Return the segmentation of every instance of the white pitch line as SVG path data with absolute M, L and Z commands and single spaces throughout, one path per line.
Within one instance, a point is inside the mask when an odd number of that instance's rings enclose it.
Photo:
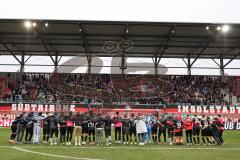
M 122 149 L 139 150 L 216 150 L 233 151 L 240 151 L 240 148 L 219 148 L 213 147 L 215 148 L 208 147 L 210 148 L 205 147 L 203 148 L 199 147 L 201 148 L 196 147 L 188 148 L 185 147 L 181 148 L 165 147 L 62 147 L 54 146 L 56 147 L 39 146 L 21 146 L 21 148 L 33 148 L 31 149 L 38 148 L 50 148 L 65 149 L 69 148 L 70 149 Z
M 53 157 L 64 158 L 78 160 L 100 160 L 98 159 L 84 158 L 75 157 L 60 155 L 58 155 L 45 153 L 32 151 L 17 147 L 11 147 L 17 150 L 19 150 L 25 152 L 36 154 L 40 155 Z

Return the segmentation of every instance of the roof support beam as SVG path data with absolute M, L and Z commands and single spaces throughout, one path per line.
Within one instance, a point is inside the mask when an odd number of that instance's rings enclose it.
M 224 63 L 224 68 L 228 65 L 235 59 L 239 56 L 240 56 L 240 52 L 236 55 L 225 64 Z
M 158 66 L 162 57 L 162 55 L 159 56 L 161 57 L 157 57 L 157 53 L 156 53 L 154 58 L 152 58 L 154 65 L 155 71 L 155 75 L 158 75 Z
M 225 73 L 224 72 L 224 68 L 223 55 L 221 53 L 220 58 L 220 76 L 224 77 Z
M 213 62 L 215 62 L 215 65 L 216 63 L 218 67 L 220 67 L 219 63 L 214 59 L 212 57 Z
M 20 65 L 21 63 L 21 62 L 16 56 L 10 49 L 7 45 L 1 42 L 1 43 L 8 52 L 19 62 Z
M 23 62 L 26 63 L 32 56 L 31 55 Z

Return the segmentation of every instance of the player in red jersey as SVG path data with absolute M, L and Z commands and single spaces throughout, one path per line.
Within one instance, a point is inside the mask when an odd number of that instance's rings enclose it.
M 168 116 L 166 123 L 166 127 L 168 131 L 169 143 L 169 145 L 172 145 L 173 143 L 174 126 L 173 117 L 172 116 Z
M 192 121 L 193 121 L 193 140 L 195 144 L 195 145 L 199 145 L 200 143 L 200 136 L 201 126 L 200 128 L 201 124 L 201 119 L 196 116 L 198 115 L 194 115 L 194 117 Z
M 224 120 L 220 114 L 219 113 L 217 120 L 217 124 L 219 128 L 219 139 L 222 145 L 223 143 L 224 145 L 224 141 L 222 135 L 223 135 L 224 127 Z
M 182 117 L 179 115 L 178 114 L 175 118 L 174 125 L 174 133 L 176 145 L 182 145 L 183 143 L 183 133 L 182 128 L 183 130 L 183 124 Z
M 184 121 L 183 125 L 185 129 L 186 135 L 187 146 L 188 145 L 192 145 L 192 135 L 193 123 L 189 115 L 188 114 Z

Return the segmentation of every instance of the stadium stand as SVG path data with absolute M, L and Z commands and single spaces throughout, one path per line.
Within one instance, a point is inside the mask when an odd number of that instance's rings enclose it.
M 108 103 L 135 102 L 133 103 L 140 104 L 173 103 L 209 104 L 222 104 L 226 105 L 238 103 L 240 98 L 239 89 L 239 77 L 232 76 L 223 78 L 219 76 L 182 76 L 160 75 L 156 77 L 155 75 L 129 75 L 85 74 L 45 74 L 27 73 L 22 76 L 21 80 L 12 79 L 6 79 L 1 81 L 2 91 L 3 89 L 1 100 L 13 102 L 36 102 L 49 103 L 53 102 L 72 103 L 84 103 L 86 104 L 99 102 Z

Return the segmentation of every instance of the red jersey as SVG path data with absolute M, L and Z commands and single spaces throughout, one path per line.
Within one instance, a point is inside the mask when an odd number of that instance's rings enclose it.
M 224 119 L 221 117 L 217 119 L 217 123 L 219 127 L 219 129 L 223 131 L 224 129 Z
M 186 118 L 183 124 L 183 125 L 186 130 L 192 130 L 193 126 L 193 123 L 191 119 L 190 118 Z

